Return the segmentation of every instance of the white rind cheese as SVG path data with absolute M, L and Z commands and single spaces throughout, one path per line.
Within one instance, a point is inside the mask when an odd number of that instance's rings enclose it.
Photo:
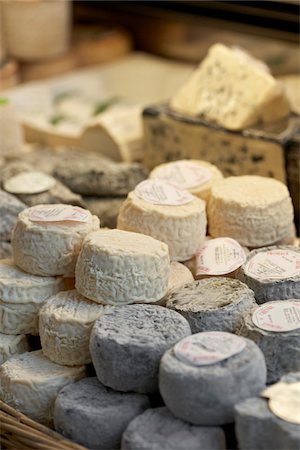
M 153 169 L 148 178 L 157 179 L 162 179 L 172 184 L 176 185 L 176 187 L 186 189 L 194 195 L 207 202 L 209 199 L 212 185 L 223 178 L 221 171 L 214 165 L 206 161 L 192 159 L 194 160 L 183 160 L 161 164 Z M 202 182 L 199 182 L 191 187 L 184 184 L 189 183 L 188 171 L 185 172 L 185 166 L 186 162 L 190 167 L 195 166 L 195 170 L 203 169 L 203 177 Z M 199 179 L 201 178 L 199 173 Z M 195 180 L 197 177 L 196 173 Z
M 167 245 L 148 236 L 117 230 L 101 230 L 87 236 L 83 244 L 76 267 L 76 289 L 84 296 L 96 302 L 114 305 L 121 305 L 138 302 L 155 302 L 161 299 L 167 292 L 170 267 L 169 254 Z
M 207 56 L 182 87 L 171 99 L 171 107 L 181 112 L 196 116 L 201 115 L 208 120 L 216 123 L 230 130 L 239 130 L 255 124 L 260 121 L 272 122 L 287 116 L 291 110 L 282 85 L 274 79 L 265 65 L 240 49 L 227 47 L 222 44 L 215 44 L 210 49 Z
M 194 278 L 191 271 L 184 265 L 178 262 L 172 260 L 170 268 L 170 273 L 168 285 L 168 293 L 172 292 L 171 291 L 180 287 L 187 283 L 193 282 Z
M 141 233 L 151 236 L 164 242 L 168 245 L 171 259 L 177 261 L 184 261 L 192 257 L 196 252 L 198 246 L 203 242 L 205 237 L 207 224 L 205 208 L 205 202 L 198 198 L 194 197 L 192 201 L 188 203 L 180 205 L 161 205 L 148 203 L 132 191 L 128 196 L 120 209 L 117 225 L 119 229 Z
M 105 307 L 89 300 L 85 298 L 75 290 L 71 290 L 57 294 L 49 299 L 42 307 L 39 314 L 39 331 L 43 353 L 52 361 L 56 363 L 70 366 L 91 363 L 89 348 L 90 333 L 94 323 L 105 311 Z
M 43 424 L 48 425 L 52 425 L 54 403 L 59 391 L 66 385 L 82 378 L 86 375 L 84 366 L 70 367 L 62 366 L 54 363 L 49 360 L 43 355 L 42 351 L 35 351 L 14 357 L 0 366 L 0 399 L 9 405 L 36 421 Z
M 219 237 L 226 236 L 235 239 L 242 245 L 252 247 L 260 247 L 272 244 L 285 237 L 290 232 L 293 221 L 293 205 L 287 187 L 282 183 L 273 179 L 257 176 L 250 176 L 246 175 L 237 177 L 229 177 L 215 184 L 212 189 L 211 196 L 208 207 L 209 234 L 213 237 Z
M 13 233 L 12 240 L 13 255 L 15 263 L 22 269 L 30 273 L 43 276 L 62 275 L 69 277 L 74 276 L 75 266 L 82 242 L 86 235 L 91 232 L 99 229 L 99 220 L 96 216 L 92 216 L 90 212 L 86 211 L 88 218 L 87 222 L 64 221 L 51 222 L 41 221 L 33 221 L 29 218 L 33 212 L 38 211 L 40 207 L 45 205 L 38 205 L 25 210 L 20 213 Z M 53 207 L 63 208 L 70 205 L 53 205 Z
M 43 303 L 51 296 L 65 289 L 64 280 L 60 277 L 42 277 L 25 273 L 13 264 L 12 260 L 6 259 L 0 261 L 0 332 L 7 334 L 38 334 L 38 312 Z
M 0 365 L 6 361 L 13 356 L 24 353 L 29 351 L 29 346 L 27 338 L 24 334 L 18 335 L 8 335 L 0 333 Z

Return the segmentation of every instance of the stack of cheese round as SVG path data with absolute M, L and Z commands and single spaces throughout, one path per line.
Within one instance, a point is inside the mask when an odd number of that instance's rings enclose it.
M 43 276 L 60 275 L 68 277 L 74 276 L 76 262 L 83 240 L 88 233 L 99 229 L 99 219 L 88 211 L 78 207 L 67 205 L 58 204 L 56 205 L 39 205 L 26 209 L 20 213 L 12 236 L 12 241 L 13 257 L 16 264 L 22 269 L 30 273 Z
M 149 177 L 152 179 L 156 179 L 163 180 L 175 186 L 180 189 L 186 189 L 194 195 L 206 201 L 209 200 L 211 189 L 215 182 L 222 180 L 223 176 L 220 170 L 214 165 L 208 162 L 200 160 L 180 160 L 178 161 L 165 163 L 158 166 L 150 173 Z
M 229 177 L 215 184 L 212 188 L 210 201 L 208 207 L 208 212 L 209 232 L 212 237 L 217 237 L 226 236 L 235 239 L 242 245 L 253 247 L 260 247 L 275 243 L 288 235 L 293 224 L 293 208 L 291 199 L 287 187 L 282 183 L 274 179 L 257 176 L 241 176 L 237 177 Z
M 135 190 L 129 193 L 127 198 L 121 207 L 118 218 L 118 228 L 124 230 L 137 232 L 149 235 L 164 242 L 169 246 L 171 260 L 184 261 L 192 257 L 195 253 L 198 247 L 204 240 L 206 232 L 206 222 L 205 202 L 191 194 L 187 191 L 179 189 L 161 180 L 146 180 L 136 186 Z

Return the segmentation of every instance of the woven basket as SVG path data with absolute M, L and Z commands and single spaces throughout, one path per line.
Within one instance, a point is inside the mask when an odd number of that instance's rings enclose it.
M 42 450 L 86 450 L 85 448 L 66 439 L 59 434 L 42 425 L 37 423 L 8 405 L 1 401 L 0 402 L 0 442 L 1 448 L 9 450 L 33 450 L 37 449 Z

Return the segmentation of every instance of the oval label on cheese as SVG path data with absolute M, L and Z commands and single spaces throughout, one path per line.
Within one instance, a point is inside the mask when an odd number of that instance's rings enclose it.
M 40 193 L 45 192 L 52 188 L 56 185 L 56 181 L 53 177 L 41 172 L 35 171 L 31 171 L 27 172 L 23 172 L 10 178 L 5 182 L 3 186 L 6 191 L 15 194 L 36 194 Z
M 183 339 L 175 345 L 174 350 L 175 356 L 180 360 L 188 364 L 195 366 L 203 366 L 217 363 L 241 352 L 245 348 L 246 342 L 243 338 L 226 332 L 201 332 L 203 333 L 198 333 Z
M 279 301 L 269 302 L 259 307 L 253 312 L 252 316 L 252 320 L 255 325 L 259 328 L 263 330 L 277 332 L 283 332 L 292 331 L 300 328 L 300 302 L 286 300 L 284 301 Z
M 296 424 L 300 424 L 300 382 L 288 383 L 280 382 L 263 391 L 262 396 L 267 397 L 269 400 L 268 404 L 271 411 L 278 417 L 288 422 Z
M 217 239 L 206 240 L 198 249 L 196 253 L 196 276 L 203 275 L 223 275 L 231 273 L 238 268 L 245 262 L 246 258 L 245 252 L 238 242 L 231 238 L 215 238 Z
M 164 181 L 160 180 L 145 180 L 137 185 L 134 191 L 137 196 L 143 200 L 149 203 L 159 205 L 165 205 L 174 206 L 183 205 L 192 202 L 195 197 L 187 191 L 179 189 L 172 185 Z
M 42 222 L 59 222 L 64 221 L 87 222 L 90 215 L 89 211 L 83 209 L 79 207 L 68 205 L 41 205 L 36 207 L 30 211 L 29 218 L 31 221 Z
M 209 169 L 191 161 L 183 160 L 170 163 L 162 167 L 157 168 L 155 172 L 155 177 L 165 181 L 181 189 L 189 189 L 197 187 L 202 185 L 210 181 L 212 177 Z
M 265 252 L 261 252 L 252 257 L 245 266 L 245 274 L 259 280 L 271 279 L 276 280 L 280 280 L 298 276 L 300 276 L 300 254 L 290 249 L 273 249 Z

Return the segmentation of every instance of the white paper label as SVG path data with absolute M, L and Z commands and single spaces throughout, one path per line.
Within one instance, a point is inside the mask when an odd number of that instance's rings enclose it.
M 87 222 L 89 218 L 89 211 L 83 209 L 79 207 L 67 205 L 43 205 L 35 207 L 30 213 L 29 216 L 30 221 L 45 222 L 53 222 L 68 221 L 83 222 Z
M 195 187 L 200 186 L 210 181 L 212 176 L 210 170 L 197 164 L 190 161 L 184 161 L 177 161 L 173 163 L 169 163 L 165 166 L 157 169 L 155 173 L 155 177 L 163 180 L 179 188 L 184 189 L 190 189 Z
M 196 275 L 222 275 L 231 273 L 239 267 L 245 262 L 246 258 L 245 252 L 238 242 L 230 238 L 218 238 L 205 241 L 198 249 L 196 253 Z
M 31 171 L 29 172 L 23 172 L 8 179 L 4 184 L 4 189 L 8 192 L 15 194 L 36 194 L 41 193 L 47 191 L 52 188 L 56 185 L 56 181 L 53 177 L 38 171 Z
M 300 276 L 300 254 L 290 249 L 274 249 L 264 252 L 258 253 L 245 265 L 245 274 L 257 279 L 265 280 L 266 279 L 270 279 L 279 280 L 297 276 Z
M 188 364 L 195 366 L 203 366 L 217 363 L 241 352 L 245 348 L 246 342 L 243 338 L 226 332 L 201 332 L 183 339 L 174 346 L 174 353 L 178 359 Z
M 267 331 L 279 332 L 283 332 L 295 330 L 300 328 L 300 302 L 295 302 L 286 300 L 284 301 L 279 301 L 269 302 L 257 308 L 254 312 L 252 316 L 252 320 L 255 325 L 260 328 Z
M 191 202 L 194 198 L 192 194 L 187 191 L 179 189 L 172 185 L 164 181 L 158 180 L 145 180 L 137 185 L 135 189 L 136 195 L 145 201 L 152 204 L 176 206 L 185 204 Z

